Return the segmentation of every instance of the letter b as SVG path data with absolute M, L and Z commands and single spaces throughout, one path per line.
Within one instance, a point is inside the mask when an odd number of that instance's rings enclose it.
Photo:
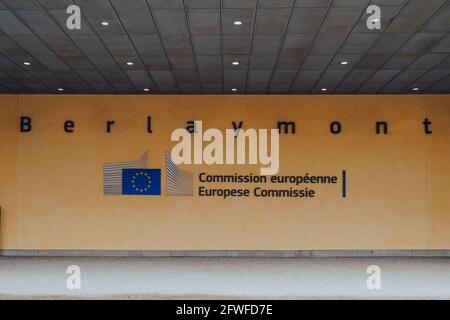
M 20 119 L 20 132 L 30 132 L 32 128 L 32 124 L 31 126 L 32 121 L 30 117 L 26 116 L 21 116 Z

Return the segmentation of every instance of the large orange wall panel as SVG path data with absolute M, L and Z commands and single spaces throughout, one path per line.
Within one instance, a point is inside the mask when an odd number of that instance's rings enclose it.
M 450 249 L 450 100 L 448 96 L 185 96 L 5 95 L 0 97 L 0 204 L 3 208 L 0 246 L 4 249 L 69 250 L 73 249 L 132 250 L 302 250 L 377 249 Z M 259 173 L 259 165 L 181 165 L 182 169 L 193 172 L 195 196 L 180 197 L 168 196 L 165 189 L 165 152 L 171 150 L 175 143 L 170 141 L 172 130 L 185 127 L 190 120 L 202 120 L 204 128 L 232 129 L 232 121 L 244 121 L 244 128 L 268 129 L 276 127 L 278 121 L 296 121 L 296 133 L 280 135 L 280 169 L 277 175 L 336 175 L 340 182 L 332 185 L 302 185 L 316 190 L 315 198 L 227 198 L 198 196 L 198 177 L 201 172 L 218 175 Z M 160 196 L 103 195 L 103 164 L 133 160 L 148 150 L 148 167 L 161 169 L 162 188 Z M 32 132 L 18 133 L 19 116 L 32 117 Z M 254 184 L 223 183 L 205 185 L 212 188 L 255 188 Z M 389 130 L 387 135 L 375 134 L 375 121 L 387 121 Z M 347 171 L 347 198 L 342 197 L 341 172 Z M 330 134 L 330 124 L 338 120 L 342 126 L 341 134 Z M 65 133 L 63 127 L 66 120 L 75 121 L 74 133 Z M 423 122 L 426 117 L 431 121 L 432 134 L 425 134 Z M 106 133 L 107 120 L 115 120 L 111 133 Z M 147 116 L 152 118 L 152 134 L 147 132 Z M 288 188 L 292 186 L 268 184 L 265 188 Z

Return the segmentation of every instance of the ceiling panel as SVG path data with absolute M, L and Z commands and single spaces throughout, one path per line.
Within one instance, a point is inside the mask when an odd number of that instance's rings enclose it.
M 391 56 L 387 62 L 385 63 L 383 67 L 387 69 L 402 69 L 413 63 L 421 56 L 421 52 L 396 52 L 395 54 Z
M 118 17 L 113 9 L 89 10 L 82 10 L 83 15 L 87 20 L 92 29 L 98 34 L 102 36 L 113 35 L 124 35 L 125 31 Z M 102 22 L 106 22 L 110 24 L 106 27 L 101 24 Z
M 450 31 L 450 3 L 446 3 L 449 4 L 441 8 L 430 20 L 427 24 L 424 29 L 424 31 L 429 32 L 446 32 Z
M 252 33 L 253 29 L 255 15 L 256 9 L 221 9 L 222 14 L 221 18 L 222 22 L 222 33 L 226 35 L 231 34 L 243 34 L 247 35 Z M 237 21 L 243 22 L 241 25 L 236 25 L 232 22 Z
M 33 55 L 51 55 L 54 53 L 53 52 L 41 39 L 36 36 L 32 35 L 33 36 L 16 36 L 15 35 L 14 40 L 18 47 L 19 47 L 19 45 L 22 50 L 26 50 L 28 52 L 32 52 Z M 20 55 L 19 53 L 15 53 L 14 55 Z
M 270 69 L 270 70 L 274 67 L 276 60 L 276 56 L 272 55 L 252 55 L 250 62 L 250 68 L 253 69 L 261 69 L 265 70 Z
M 4 10 L 0 10 L 0 29 L 6 34 L 11 36 L 18 35 L 30 35 L 33 33 L 26 26 L 13 12 L 14 11 Z
M 195 74 L 196 67 L 195 65 L 195 61 L 193 56 L 179 55 L 169 55 L 169 60 L 171 64 L 174 69 L 186 69 L 193 70 L 191 73 Z
M 215 83 L 219 83 L 221 84 L 223 80 L 222 76 L 222 72 L 218 70 L 200 70 L 199 73 L 200 81 L 203 83 L 211 83 L 209 84 Z
M 361 7 L 359 8 L 365 7 L 369 4 L 370 0 L 334 0 L 333 3 L 333 7 Z
M 19 9 L 17 10 L 24 9 L 30 10 L 35 9 L 40 9 L 40 7 L 39 3 L 35 0 L 2 0 L 2 3 L 6 6 L 11 9 Z
M 8 56 L 22 56 L 27 55 L 27 51 L 24 48 L 20 47 L 17 41 L 18 36 L 15 37 L 16 41 L 12 41 L 9 37 L 1 35 L 0 36 L 0 53 L 2 53 Z M 22 37 L 34 37 L 32 36 L 19 36 Z M 42 43 L 41 46 L 43 46 Z
M 250 36 L 236 35 L 224 35 L 223 38 L 222 42 L 223 48 L 222 52 L 225 54 L 248 54 L 250 51 L 251 43 L 252 39 Z
M 252 8 L 256 6 L 256 4 L 257 0 L 222 0 L 222 4 L 224 8 Z
M 389 81 L 395 76 L 401 72 L 401 70 L 397 69 L 382 69 L 375 72 L 372 77 L 369 78 L 367 82 L 370 83 L 385 83 Z
M 152 10 L 156 25 L 162 37 L 163 36 L 174 36 L 185 35 L 189 33 L 186 18 L 186 14 L 184 9 L 156 9 Z
M 267 34 L 279 34 L 284 33 L 288 22 L 290 14 L 292 10 L 289 8 L 262 8 L 257 10 L 255 30 L 256 33 Z
M 282 41 L 282 35 L 274 34 L 266 35 L 256 34 L 253 38 L 253 45 L 252 49 L 253 49 L 252 53 L 257 54 L 269 54 L 276 55 L 280 48 Z
M 314 40 L 314 35 L 310 34 L 287 34 L 284 40 L 283 46 L 281 50 L 281 54 L 290 55 L 301 55 L 307 52 Z
M 373 70 L 353 69 L 347 76 L 344 80 L 343 83 L 354 83 L 359 84 L 363 82 L 367 81 L 368 78 L 371 77 L 374 72 L 374 70 Z
M 186 7 L 190 9 L 194 8 L 206 8 L 219 9 L 220 7 L 220 0 L 185 0 Z
M 75 3 L 71 0 L 38 0 L 39 3 L 41 7 L 47 10 L 63 10 L 65 11 L 67 7 L 74 4 Z
M 364 11 L 364 8 L 358 7 L 331 8 L 328 13 L 323 23 L 321 28 L 321 32 L 328 33 L 349 33 Z
M 216 9 L 188 9 L 189 25 L 191 33 L 198 34 L 220 34 L 220 11 Z
M 290 83 L 295 80 L 296 74 L 296 70 L 294 69 L 277 69 L 273 74 L 271 79 L 272 83 Z
M 445 4 L 446 0 L 410 0 L 400 12 L 396 18 L 392 21 L 386 30 L 388 32 L 410 32 L 414 31 L 418 28 L 425 23 Z
M 320 33 L 316 38 L 313 45 L 311 49 L 311 54 L 332 54 L 339 50 L 343 42 L 346 38 L 347 34 L 343 33 Z
M 221 70 L 222 68 L 222 57 L 219 55 L 196 55 L 196 60 L 197 66 L 199 70 Z
M 445 38 L 441 39 L 441 41 L 432 48 L 431 51 L 433 52 L 440 53 L 438 52 L 446 53 L 450 53 L 450 34 L 447 34 Z
M 146 0 L 132 0 L 134 1 L 126 0 L 110 0 L 110 1 L 114 8 L 116 8 L 120 13 L 124 12 L 121 10 L 133 10 L 136 12 L 144 10 L 148 8 L 148 4 L 147 4 Z
M 442 53 L 425 53 L 413 62 L 409 67 L 409 68 L 414 69 L 429 69 L 430 67 L 434 67 L 438 64 L 446 59 L 447 55 Z
M 147 54 L 161 54 L 161 55 L 165 53 L 164 48 L 160 39 L 157 35 L 149 34 L 138 34 L 134 35 L 130 35 L 130 39 L 135 48 L 139 53 L 144 55 Z
M 118 14 L 121 22 L 124 28 L 128 34 L 133 35 L 152 34 L 150 35 L 156 34 L 156 28 L 152 17 L 149 10 L 145 8 L 137 10 L 135 9 L 126 8 L 122 9 L 118 9 Z
M 329 7 L 332 2 L 332 0 L 297 0 L 296 5 L 296 7 L 325 7 L 325 8 Z
M 316 54 L 318 55 L 309 55 L 305 60 L 302 67 L 303 70 L 324 70 L 328 65 L 333 58 L 333 55 L 322 55 Z
M 198 34 L 200 35 L 194 35 L 193 34 L 192 39 L 195 54 L 220 54 L 221 50 L 221 39 L 220 35 L 202 35 Z
M 288 29 L 288 33 L 316 33 L 318 30 L 322 21 L 325 17 L 327 12 L 327 8 L 294 8 L 289 24 Z
M 414 34 L 400 50 L 400 52 L 407 52 L 411 53 L 418 52 L 425 52 L 429 50 L 434 46 L 438 44 L 444 37 L 447 34 L 443 32 L 423 32 Z
M 166 52 L 166 54 L 175 54 L 175 55 L 179 54 L 179 55 L 183 54 L 188 55 L 192 54 L 192 45 L 190 40 L 188 37 L 184 36 L 178 37 L 180 36 L 172 36 L 170 37 L 166 37 L 162 38 L 162 42 Z
M 28 27 L 34 33 L 38 35 L 63 35 L 63 32 L 54 21 L 54 20 L 50 18 L 46 11 L 42 10 L 16 10 L 15 13 Z
M 272 71 L 270 70 L 250 70 L 249 73 L 248 78 L 248 82 L 251 83 L 265 83 L 269 82 L 272 74 Z
M 298 55 L 286 55 L 282 54 L 278 56 L 277 65 L 276 65 L 278 69 L 290 69 L 297 70 L 297 67 L 301 65 L 304 60 L 306 56 L 306 54 Z
M 209 94 L 219 94 L 223 93 L 223 88 L 222 84 L 218 84 L 212 83 L 213 84 L 205 83 L 202 84 L 202 89 L 203 89 L 202 93 Z
M 183 0 L 147 0 L 148 3 L 151 8 L 183 8 Z

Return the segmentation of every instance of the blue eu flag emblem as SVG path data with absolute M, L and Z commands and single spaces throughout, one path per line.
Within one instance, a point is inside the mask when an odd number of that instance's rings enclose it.
M 122 195 L 161 195 L 161 169 L 122 169 Z

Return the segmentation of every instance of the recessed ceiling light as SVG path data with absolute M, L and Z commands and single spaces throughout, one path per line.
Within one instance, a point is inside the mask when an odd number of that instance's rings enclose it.
M 232 64 L 232 65 L 236 65 L 234 66 L 241 64 L 237 61 L 233 61 Z
M 421 89 L 417 87 L 415 87 L 411 90 L 415 91 L 419 91 Z
M 347 65 L 350 63 L 347 61 L 341 61 L 340 64 L 343 65 Z
M 125 63 L 128 64 L 126 65 L 130 66 L 134 65 L 134 62 L 129 61 Z
M 243 24 L 242 21 L 237 20 L 232 23 L 235 25 L 242 25 Z
M 106 21 L 102 21 L 101 24 L 103 26 L 108 26 L 109 24 L 110 23 Z
M 149 88 L 145 88 L 143 89 L 145 92 L 149 92 L 151 90 Z
M 327 90 L 327 88 L 322 88 L 320 89 L 322 92 L 326 92 Z
M 24 62 L 23 64 L 27 66 L 30 66 L 32 64 L 29 62 Z
M 235 92 L 239 90 L 237 88 L 233 88 L 232 87 L 231 91 Z
M 61 88 L 56 89 L 61 92 L 64 91 L 64 90 L 65 89 Z

